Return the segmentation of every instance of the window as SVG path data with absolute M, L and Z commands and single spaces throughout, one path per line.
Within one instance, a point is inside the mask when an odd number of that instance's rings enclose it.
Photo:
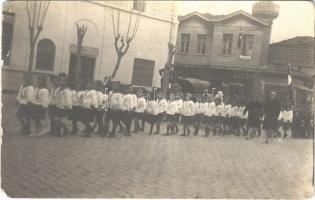
M 134 61 L 133 71 L 132 78 L 132 84 L 138 86 L 145 86 L 150 87 L 152 86 L 154 71 L 155 61 L 151 60 L 142 59 L 138 58 L 135 58 Z
M 234 34 L 223 34 L 223 45 L 222 54 L 226 56 L 231 56 L 232 51 L 233 35 Z
M 36 69 L 44 70 L 53 71 L 55 58 L 55 46 L 53 42 L 49 39 L 43 39 L 38 42 L 37 48 L 36 65 Z
M 184 53 L 188 53 L 189 51 L 190 35 L 191 34 L 181 34 L 181 52 Z
M 2 31 L 2 55 L 1 59 L 3 60 L 4 64 L 5 65 L 9 65 L 10 63 L 11 52 L 12 46 L 13 31 L 14 21 L 14 13 L 4 12 L 3 12 Z
M 254 35 L 243 35 L 243 43 L 241 51 L 241 55 L 251 57 L 252 55 L 252 50 L 254 38 Z
M 145 1 L 144 0 L 140 1 L 142 0 L 134 0 L 133 3 L 133 9 L 136 10 L 143 12 L 145 11 Z
M 198 34 L 197 39 L 197 53 L 200 54 L 205 54 L 206 48 L 207 35 L 205 34 Z

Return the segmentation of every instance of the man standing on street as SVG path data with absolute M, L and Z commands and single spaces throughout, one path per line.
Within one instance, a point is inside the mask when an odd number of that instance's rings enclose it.
M 270 97 L 266 99 L 266 101 L 264 105 L 264 112 L 265 116 L 264 118 L 263 129 L 265 130 L 266 134 L 266 139 L 265 143 L 268 143 L 270 138 L 274 135 L 274 133 L 278 128 L 278 118 L 280 111 L 280 104 L 276 97 L 277 97 L 276 91 L 275 93 L 273 90 L 270 94 Z

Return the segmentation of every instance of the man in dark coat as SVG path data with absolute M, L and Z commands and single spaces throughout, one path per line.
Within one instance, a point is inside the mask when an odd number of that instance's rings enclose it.
M 278 128 L 278 117 L 280 113 L 280 102 L 276 99 L 277 95 L 276 92 L 272 91 L 270 94 L 270 95 L 269 99 L 268 97 L 264 105 L 264 115 L 263 129 L 265 130 L 266 134 L 266 141 L 264 142 L 268 143 L 271 138 L 274 134 L 274 133 Z
M 257 95 L 253 95 L 252 99 L 249 102 L 246 106 L 243 113 L 245 115 L 246 112 L 248 112 L 248 117 L 247 126 L 249 129 L 249 133 L 247 137 L 247 139 L 251 139 L 251 138 L 255 137 L 256 133 L 258 130 L 260 126 L 260 119 L 262 115 L 262 110 L 263 106 L 262 103 Z

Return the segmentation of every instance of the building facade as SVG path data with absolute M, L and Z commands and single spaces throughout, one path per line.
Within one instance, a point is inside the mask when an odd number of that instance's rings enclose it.
M 132 10 L 133 16 L 131 26 L 135 23 L 135 13 L 141 11 L 140 23 L 136 36 L 132 42 L 128 51 L 123 58 L 115 79 L 126 84 L 133 84 L 146 87 L 159 86 L 160 82 L 159 71 L 167 61 L 168 51 L 168 42 L 174 43 L 176 34 L 176 25 L 177 21 L 176 6 L 174 2 L 167 1 L 163 2 L 147 1 L 51 1 L 44 24 L 43 30 L 39 36 L 35 49 L 34 64 L 32 67 L 33 74 L 52 74 L 65 73 L 70 75 L 74 74 L 77 46 L 77 34 L 75 24 L 78 23 L 89 27 L 84 38 L 81 62 L 81 78 L 93 80 L 103 80 L 104 77 L 112 74 L 117 58 L 114 44 L 113 21 L 111 15 L 113 11 L 115 16 L 114 22 L 117 18 L 118 10 L 120 11 L 120 30 L 121 34 L 126 35 L 127 30 Z M 5 61 L 2 68 L 2 81 L 4 89 L 16 89 L 21 83 L 21 78 L 24 72 L 27 71 L 29 55 L 29 39 L 28 20 L 26 8 L 26 1 L 9 1 L 4 3 L 3 8 L 3 34 L 2 41 L 6 43 L 3 47 L 2 59 Z
M 279 6 L 271 2 L 258 2 L 253 5 L 252 14 L 247 13 L 241 10 L 227 15 L 212 15 L 209 13 L 202 13 L 194 12 L 184 16 L 180 16 L 177 35 L 177 49 L 175 57 L 175 74 L 179 77 L 185 77 L 201 79 L 210 82 L 210 87 L 222 90 L 227 94 L 231 95 L 236 94 L 242 94 L 246 95 L 253 93 L 263 94 L 265 91 L 265 83 L 268 82 L 267 78 L 272 70 L 268 68 L 268 52 L 273 20 L 276 19 L 279 13 Z
M 299 36 L 299 37 L 292 38 L 275 43 L 272 43 L 269 48 L 269 54 L 268 59 L 269 65 L 276 69 L 279 71 L 286 72 L 288 66 L 290 63 L 291 70 L 293 73 L 293 84 L 296 90 L 296 96 L 297 102 L 302 102 L 301 105 L 306 105 L 306 101 L 309 106 L 312 98 L 312 94 L 314 91 L 314 87 L 315 79 L 314 81 L 315 74 L 314 51 L 314 37 Z

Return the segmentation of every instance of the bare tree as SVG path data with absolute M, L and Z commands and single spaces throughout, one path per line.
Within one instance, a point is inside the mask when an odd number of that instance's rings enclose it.
M 30 41 L 29 39 L 30 49 L 29 56 L 28 71 L 31 72 L 34 61 L 35 46 L 38 38 L 43 29 L 45 18 L 47 14 L 50 3 L 50 0 L 42 1 L 31 1 L 27 0 L 26 5 L 27 10 L 28 22 Z
M 77 48 L 76 63 L 75 80 L 75 81 L 79 81 L 80 80 L 81 64 L 82 46 L 84 37 L 88 28 L 88 26 L 83 25 L 79 25 L 79 23 L 76 23 L 77 33 Z
M 120 66 L 121 61 L 123 57 L 127 52 L 129 48 L 131 43 L 135 37 L 136 36 L 139 25 L 141 12 L 139 11 L 133 11 L 133 9 L 130 10 L 130 14 L 128 26 L 126 35 L 124 37 L 120 31 L 120 8 L 116 9 L 112 8 L 111 11 L 112 24 L 114 36 L 114 43 L 117 56 L 117 59 L 114 70 L 113 69 L 112 77 L 116 77 L 115 76 Z M 133 17 L 135 17 L 134 21 Z M 116 12 L 117 14 L 114 13 Z

